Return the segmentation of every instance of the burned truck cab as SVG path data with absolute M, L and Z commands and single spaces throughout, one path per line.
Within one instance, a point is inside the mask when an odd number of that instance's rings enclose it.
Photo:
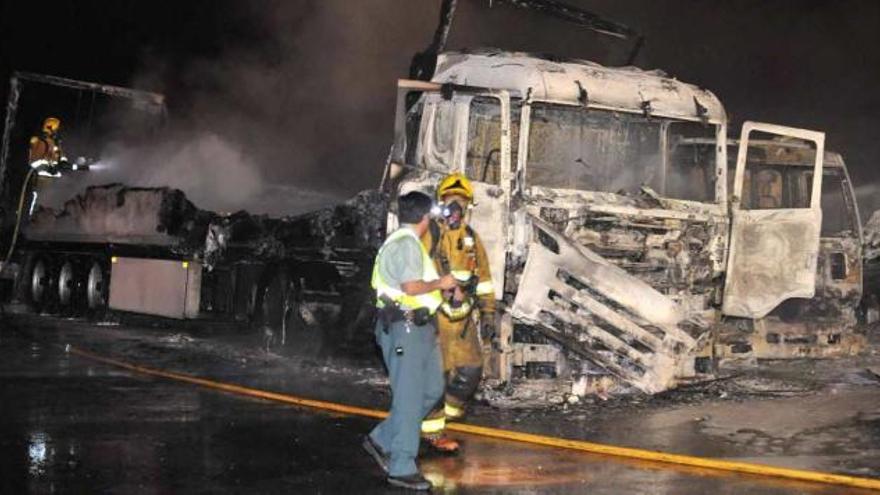
M 762 318 L 727 318 L 719 327 L 715 353 L 719 357 L 732 359 L 757 358 L 773 359 L 807 357 L 829 357 L 858 353 L 866 339 L 857 330 L 857 314 L 862 294 L 863 279 L 861 225 L 854 192 L 844 160 L 840 154 L 832 151 L 825 151 L 824 156 L 820 198 L 821 210 L 820 240 L 815 275 L 815 294 L 809 298 L 794 298 L 783 301 Z M 750 140 L 740 202 L 744 208 L 765 210 L 807 205 L 812 195 L 815 150 L 801 142 L 778 138 L 766 140 Z M 699 160 L 715 147 L 715 141 L 688 139 L 680 143 L 678 152 L 692 160 Z M 732 191 L 735 176 L 737 140 L 729 140 L 728 187 Z
M 727 120 L 723 105 L 711 92 L 676 80 L 658 71 L 605 67 L 586 61 L 557 61 L 520 53 L 482 51 L 440 54 L 432 82 L 401 81 L 399 85 L 396 139 L 382 185 L 391 195 L 418 189 L 431 194 L 439 178 L 452 171 L 465 173 L 478 189 L 469 221 L 485 242 L 503 316 L 500 339 L 488 354 L 487 369 L 503 382 L 545 378 L 568 383 L 581 393 L 590 391 L 597 376 L 609 375 L 643 392 L 654 393 L 710 375 L 716 362 L 715 345 L 722 322 L 733 317 L 759 321 L 786 300 L 814 297 L 819 246 L 821 173 L 810 175 L 806 203 L 753 212 L 741 199 L 744 178 L 752 173 L 747 142 L 767 136 L 782 137 L 807 148 L 807 171 L 822 170 L 824 134 L 762 123 L 746 123 L 729 186 Z M 686 143 L 713 143 L 698 149 Z

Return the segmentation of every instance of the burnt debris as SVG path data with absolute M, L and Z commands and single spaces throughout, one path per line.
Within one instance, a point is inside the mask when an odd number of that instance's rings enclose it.
M 103 244 L 148 246 L 175 256 L 200 259 L 208 270 L 224 258 L 276 261 L 306 256 L 332 258 L 336 252 L 369 251 L 378 247 L 384 232 L 385 200 L 378 191 L 364 191 L 343 203 L 297 216 L 277 218 L 240 211 L 229 215 L 223 215 L 198 208 L 180 190 L 169 188 L 135 188 L 117 184 L 90 187 L 69 201 L 59 210 L 41 207 L 34 213 L 25 229 L 25 237 L 32 242 L 81 242 Z

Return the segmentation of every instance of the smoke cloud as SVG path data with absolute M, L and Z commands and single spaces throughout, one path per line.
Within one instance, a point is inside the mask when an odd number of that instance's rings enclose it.
M 182 66 L 149 56 L 137 81 L 165 91 L 171 99 L 172 141 L 161 146 L 158 155 L 165 157 L 157 173 L 135 173 L 135 180 L 149 179 L 150 184 L 164 183 L 183 190 L 200 206 L 223 194 L 225 202 L 251 210 L 265 201 L 266 190 L 285 193 L 276 201 L 290 205 L 297 197 L 309 204 L 317 197 L 341 199 L 361 189 L 377 186 L 392 137 L 396 74 L 405 76 L 410 56 L 428 37 L 433 21 L 432 7 L 426 10 L 424 31 L 414 22 L 408 28 L 382 13 L 394 11 L 399 2 L 392 0 L 377 1 L 354 5 L 346 1 L 333 0 L 310 3 L 277 2 L 253 6 L 241 2 L 236 9 L 251 33 L 260 33 L 256 38 L 223 48 L 218 55 L 186 61 Z M 116 153 L 113 162 L 119 165 L 141 154 Z M 410 37 L 406 44 L 393 33 Z M 286 184 L 287 188 L 269 187 L 265 184 Z M 149 167 L 158 161 L 150 155 Z
M 160 177 L 196 198 L 216 199 L 213 190 L 251 210 L 255 203 L 288 204 L 316 196 L 341 199 L 378 183 L 392 137 L 395 79 L 406 76 L 411 56 L 427 46 L 436 24 L 441 0 L 336 0 L 243 2 L 230 0 L 192 0 L 170 8 L 148 2 L 96 7 L 78 3 L 82 24 L 104 18 L 89 9 L 120 10 L 120 17 L 140 21 L 106 25 L 121 46 L 107 47 L 105 35 L 92 46 L 75 33 L 63 37 L 67 56 L 27 58 L 33 69 L 58 74 L 57 68 L 32 65 L 71 59 L 68 75 L 89 80 L 103 80 L 111 70 L 105 61 L 84 60 L 83 55 L 111 50 L 121 60 L 139 59 L 137 70 L 121 65 L 127 76 L 107 80 L 163 93 L 169 98 L 171 124 L 161 145 L 136 154 L 137 162 L 173 164 L 204 156 L 217 157 L 223 165 L 200 165 L 212 170 L 230 170 L 226 176 L 196 180 L 203 172 L 193 172 L 188 161 L 178 174 L 171 169 L 142 175 L 145 165 L 109 160 L 139 181 Z M 714 90 L 736 120 L 729 129 L 736 134 L 740 120 L 759 120 L 827 131 L 829 147 L 845 155 L 857 184 L 879 181 L 875 164 L 880 148 L 875 136 L 878 97 L 875 91 L 879 52 L 865 51 L 877 30 L 879 6 L 851 0 L 832 6 L 749 3 L 750 7 L 691 1 L 615 1 L 569 0 L 638 29 L 648 40 L 636 64 L 647 69 L 658 67 L 679 78 Z M 460 1 L 448 48 L 491 46 L 593 60 L 608 64 L 621 63 L 632 46 L 495 1 Z M 227 182 L 249 184 L 256 180 L 259 187 L 224 191 Z M 89 28 L 64 21 L 53 27 L 90 32 Z M 252 167 L 255 174 L 235 175 Z M 277 193 L 282 199 L 268 200 L 267 195 Z M 858 54 L 854 61 L 841 54 Z M 106 151 L 101 156 L 123 156 Z
M 88 186 L 119 183 L 134 187 L 171 187 L 183 190 L 191 201 L 201 208 L 219 212 L 232 212 L 245 208 L 254 213 L 282 216 L 295 214 L 326 205 L 338 199 L 332 195 L 295 187 L 268 184 L 260 174 L 260 168 L 240 148 L 214 134 L 206 133 L 135 147 L 113 143 L 105 148 L 100 160 L 93 164 L 88 172 L 68 173 L 44 186 L 40 196 L 40 205 L 56 208 Z
M 254 213 L 293 214 L 344 199 L 359 190 L 377 186 L 392 138 L 396 83 L 394 75 L 406 76 L 410 56 L 427 42 L 433 27 L 436 7 L 425 4 L 423 22 L 403 22 L 386 14 L 400 8 L 398 0 L 382 0 L 355 4 L 340 0 L 331 0 L 311 3 L 269 2 L 256 5 L 240 2 L 226 4 L 226 17 L 235 17 L 241 35 L 218 44 L 218 50 L 208 55 L 176 59 L 173 53 L 146 52 L 130 86 L 166 94 L 169 102 L 169 123 L 154 140 L 134 144 L 114 141 L 91 153 L 99 156 L 99 163 L 89 173 L 69 175 L 47 187 L 39 202 L 44 206 L 57 207 L 87 186 L 117 182 L 136 187 L 166 186 L 181 189 L 198 207 L 218 211 L 248 210 Z M 116 120 L 106 128 L 129 127 L 128 117 L 118 113 L 107 117 Z
M 119 174 L 119 181 L 141 185 L 166 185 L 183 189 L 197 205 L 208 208 L 222 194 L 224 209 L 240 208 L 257 211 L 272 204 L 295 205 L 342 199 L 360 190 L 378 186 L 392 139 L 397 78 L 407 77 L 411 56 L 428 45 L 436 25 L 441 1 L 379 0 L 324 0 L 312 2 L 228 2 L 224 18 L 237 18 L 235 28 L 244 33 L 209 55 L 181 60 L 156 51 L 144 55 L 134 86 L 165 93 L 169 97 L 171 129 L 166 131 L 167 140 L 154 149 L 111 153 L 109 163 L 131 175 Z M 505 45 L 514 48 L 550 48 L 583 54 L 586 49 L 558 49 L 576 34 L 557 35 L 540 16 L 533 26 L 517 28 L 528 40 L 510 34 L 510 21 L 525 20 L 520 9 L 488 8 L 481 2 L 462 2 L 449 46 Z M 283 193 L 281 198 L 266 199 L 267 191 Z M 158 166 L 154 174 L 142 170 Z M 238 184 L 227 194 L 229 183 Z

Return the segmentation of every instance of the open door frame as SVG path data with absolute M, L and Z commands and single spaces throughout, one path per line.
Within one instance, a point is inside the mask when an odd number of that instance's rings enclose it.
M 481 210 L 480 215 L 471 214 L 469 222 L 482 240 L 488 256 L 496 299 L 502 299 L 503 293 L 508 243 L 509 213 L 513 174 L 511 159 L 512 152 L 511 107 L 511 96 L 508 90 L 452 84 L 398 79 L 397 109 L 395 123 L 395 143 L 383 174 L 381 188 L 387 191 L 392 179 L 403 167 L 415 167 L 415 164 L 405 164 L 405 146 L 412 146 L 416 143 L 404 143 L 405 139 L 408 95 L 412 93 L 430 94 L 435 93 L 452 100 L 463 98 L 467 101 L 471 98 L 481 96 L 497 100 L 500 107 L 500 185 L 486 184 L 471 177 L 475 190 L 475 208 Z M 450 170 L 465 173 L 464 165 L 467 149 L 469 105 L 462 120 L 457 117 L 455 158 Z
M 822 216 L 820 204 L 825 134 L 820 132 L 756 122 L 744 122 L 742 129 L 737 158 L 731 214 L 732 220 L 722 311 L 725 315 L 752 318 L 764 317 L 782 302 L 791 298 L 811 298 L 815 295 L 816 272 Z M 809 208 L 744 209 L 742 204 L 745 170 L 747 166 L 749 138 L 753 132 L 762 132 L 779 136 L 796 138 L 814 143 L 816 151 Z

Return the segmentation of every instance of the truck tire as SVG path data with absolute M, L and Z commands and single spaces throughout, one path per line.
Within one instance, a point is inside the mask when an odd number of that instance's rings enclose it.
M 375 293 L 371 290 L 358 290 L 350 292 L 344 300 L 339 321 L 340 330 L 338 334 L 340 338 L 336 339 L 335 345 L 346 353 L 373 351 L 374 331 L 377 314 L 375 304 Z
M 86 279 L 87 275 L 84 261 L 80 258 L 74 257 L 69 257 L 63 260 L 58 272 L 57 285 L 57 298 L 60 312 L 64 315 L 77 316 L 84 314 L 86 309 L 85 292 Z
M 29 268 L 25 275 L 24 281 L 26 288 L 26 301 L 34 313 L 46 312 L 51 313 L 56 311 L 58 307 L 57 300 L 57 269 L 46 256 L 39 255 L 35 255 L 29 264 Z
M 106 268 L 106 264 L 97 259 L 92 259 L 90 263 L 87 263 L 88 270 L 85 274 L 85 288 L 84 286 L 85 305 L 88 315 L 93 319 L 99 319 L 103 317 L 107 307 L 108 300 L 109 278 L 109 272 Z
M 256 325 L 267 351 L 306 356 L 317 356 L 324 348 L 324 333 L 302 300 L 300 290 L 285 273 L 277 273 L 264 288 L 259 308 L 257 312 Z

